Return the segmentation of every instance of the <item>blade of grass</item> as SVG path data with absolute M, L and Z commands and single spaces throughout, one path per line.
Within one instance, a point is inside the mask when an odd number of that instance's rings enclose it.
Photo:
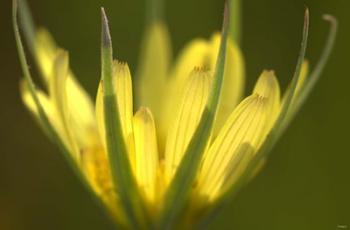
M 226 47 L 228 35 L 229 19 L 229 9 L 227 3 L 225 6 L 225 10 L 221 42 L 214 75 L 214 80 L 208 100 L 207 105 L 202 115 L 200 122 L 186 150 L 185 154 L 175 175 L 165 195 L 164 204 L 159 221 L 159 229 L 168 229 L 174 227 L 178 216 L 181 214 L 182 210 L 186 203 L 187 197 L 197 172 L 198 167 L 205 149 L 207 146 L 211 133 L 217 109 L 221 91 L 224 74 L 226 51 Z
M 101 46 L 101 60 L 102 68 L 101 81 L 103 81 L 104 118 L 106 130 L 106 142 L 113 182 L 115 186 L 130 225 L 134 229 L 140 229 L 145 223 L 146 219 L 143 215 L 147 212 L 144 212 L 143 201 L 138 191 L 137 185 L 134 177 L 132 171 L 125 142 L 123 136 L 121 126 L 119 113 L 116 100 L 116 93 L 113 86 L 113 60 L 112 43 L 108 23 L 107 17 L 103 8 L 101 10 L 102 19 Z
M 117 224 L 115 220 L 106 210 L 105 206 L 102 202 L 96 195 L 96 194 L 92 189 L 85 177 L 80 170 L 77 164 L 72 157 L 72 155 L 64 144 L 62 140 L 59 136 L 55 129 L 51 124 L 42 106 L 36 93 L 36 87 L 32 79 L 28 66 L 24 49 L 18 25 L 17 16 L 18 5 L 17 0 L 13 0 L 12 16 L 14 33 L 15 37 L 18 54 L 25 81 L 28 86 L 30 93 L 37 108 L 40 123 L 43 127 L 52 140 L 58 147 L 63 154 L 64 159 L 69 165 L 72 170 L 88 193 L 97 205 L 108 218 L 116 224 Z
M 235 196 L 240 190 L 249 180 L 257 167 L 261 161 L 270 153 L 272 148 L 286 128 L 285 121 L 286 115 L 290 112 L 291 108 L 292 99 L 296 92 L 297 85 L 300 75 L 302 64 L 305 58 L 308 37 L 309 23 L 309 11 L 307 8 L 305 11 L 303 33 L 302 37 L 301 48 L 299 54 L 295 71 L 293 77 L 288 95 L 285 103 L 283 107 L 277 120 L 275 125 L 267 137 L 264 143 L 249 163 L 247 167 L 239 178 L 237 182 L 232 185 L 230 189 L 215 203 L 206 216 L 199 225 L 199 228 L 206 226 L 209 220 L 213 219 L 213 218 L 222 208 L 226 204 L 235 197 Z

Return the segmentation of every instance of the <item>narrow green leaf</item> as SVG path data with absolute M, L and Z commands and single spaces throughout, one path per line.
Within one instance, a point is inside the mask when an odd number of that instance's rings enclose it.
M 17 15 L 17 11 L 18 7 L 17 0 L 13 0 L 12 17 L 13 22 L 13 26 L 17 48 L 21 66 L 23 72 L 25 84 L 27 84 L 34 102 L 37 108 L 39 119 L 40 124 L 45 130 L 51 139 L 59 148 L 62 153 L 65 160 L 69 165 L 72 170 L 88 193 L 97 205 L 108 218 L 112 221 L 117 224 L 114 219 L 107 210 L 105 206 L 92 189 L 85 177 L 80 170 L 77 164 L 72 157 L 72 155 L 64 144 L 62 140 L 59 136 L 55 129 L 50 122 L 42 106 L 36 93 L 36 87 L 32 79 L 28 66 L 24 49 L 18 26 Z
M 63 150 L 65 156 L 76 172 L 78 171 L 77 165 L 73 160 L 68 150 L 64 145 L 62 141 L 49 121 L 48 118 L 43 109 L 36 93 L 36 88 L 31 76 L 29 70 L 21 38 L 19 31 L 17 19 L 17 1 L 13 0 L 13 25 L 15 36 L 20 62 L 23 72 L 26 83 L 28 86 L 32 97 L 38 110 L 40 121 L 49 133 L 49 135 L 55 139 L 58 143 L 59 147 Z M 81 174 L 80 172 L 77 174 Z
M 230 13 L 231 11 L 230 34 L 231 38 L 238 44 L 240 45 L 241 44 L 242 34 L 242 5 L 241 0 L 231 0 L 231 8 Z
M 112 43 L 107 18 L 104 9 L 101 9 L 102 15 L 101 51 L 101 56 L 102 72 L 101 79 L 103 83 L 104 117 L 106 130 L 106 142 L 113 182 L 115 186 L 128 220 L 131 227 L 135 229 L 140 229 L 145 223 L 146 219 L 142 216 L 144 213 L 143 202 L 138 192 L 137 185 L 134 177 L 132 171 L 125 142 L 123 137 L 120 120 L 116 99 L 116 94 L 113 85 L 113 70 Z
M 327 63 L 334 45 L 337 33 L 337 31 L 338 23 L 336 18 L 330 15 L 324 15 L 323 18 L 326 21 L 330 23 L 330 31 L 327 38 L 326 43 L 323 50 L 319 60 L 316 65 L 314 69 L 311 73 L 306 79 L 306 81 L 303 85 L 298 95 L 294 104 L 293 105 L 293 110 L 291 116 L 289 116 L 289 121 L 287 121 L 289 124 L 290 120 L 292 120 L 294 116 L 305 102 L 321 75 L 326 64 Z
M 270 139 L 275 139 L 275 143 L 277 140 L 287 127 L 287 125 L 288 125 L 286 121 L 289 113 L 293 110 L 292 106 L 293 98 L 295 97 L 296 93 L 297 86 L 299 79 L 303 62 L 304 63 L 307 44 L 308 37 L 309 23 L 309 11 L 307 8 L 305 11 L 305 15 L 302 41 L 301 48 L 298 59 L 296 68 L 290 87 L 287 92 L 287 96 L 284 104 L 282 108 L 279 116 L 274 127 L 271 132 L 271 135 L 275 133 L 275 138 L 270 137 L 272 138 Z M 273 144 L 268 151 L 272 148 L 274 144 Z
M 182 210 L 186 204 L 186 201 L 194 180 L 204 151 L 208 143 L 213 125 L 213 123 L 217 109 L 221 91 L 224 74 L 225 63 L 229 21 L 229 9 L 226 3 L 225 7 L 225 11 L 222 34 L 222 38 L 214 75 L 214 79 L 210 95 L 207 104 L 197 128 L 188 146 L 178 169 L 165 195 L 164 204 L 159 221 L 159 229 L 167 229 L 171 228 L 177 224 L 175 224 L 179 215 L 181 215 Z
M 247 167 L 240 177 L 236 183 L 232 185 L 230 189 L 218 200 L 216 202 L 209 210 L 210 210 L 206 216 L 202 221 L 199 226 L 205 226 L 209 220 L 211 220 L 222 208 L 225 204 L 231 200 L 250 179 L 261 161 L 269 154 L 272 148 L 278 140 L 281 135 L 284 131 L 286 127 L 285 122 L 286 115 L 290 112 L 292 99 L 296 92 L 297 83 L 299 79 L 301 70 L 302 64 L 305 58 L 305 54 L 307 45 L 309 25 L 309 12 L 306 8 L 305 13 L 303 32 L 301 46 L 296 67 L 287 97 L 286 101 L 283 107 L 277 120 L 275 125 L 267 137 L 264 143 L 249 163 Z
M 40 64 L 40 60 L 38 59 L 37 50 L 36 43 L 37 45 L 37 30 L 34 23 L 30 9 L 26 0 L 17 0 L 18 2 L 18 10 L 19 22 L 21 26 L 26 44 L 31 54 L 35 61 L 36 67 L 40 70 L 41 68 Z M 45 76 L 41 76 L 41 80 L 46 78 Z M 41 75 L 44 75 L 42 71 L 39 71 Z M 47 82 L 43 81 L 44 85 L 46 86 Z
M 211 93 L 208 99 L 207 106 L 208 110 L 212 112 L 215 115 L 216 112 L 219 104 L 219 100 L 221 95 L 222 83 L 223 83 L 225 66 L 226 55 L 226 51 L 228 35 L 228 31 L 230 23 L 230 10 L 228 2 L 225 5 L 224 12 L 224 16 L 222 34 L 221 42 L 217 59 L 216 64 L 214 76 L 213 87 L 212 85 Z
M 30 11 L 26 0 L 18 0 L 18 5 L 19 11 L 18 11 L 20 19 L 21 28 L 23 28 L 24 36 L 27 42 L 29 50 L 33 55 L 35 52 L 35 36 L 36 38 L 35 32 L 36 34 L 35 27 L 33 21 L 32 16 Z

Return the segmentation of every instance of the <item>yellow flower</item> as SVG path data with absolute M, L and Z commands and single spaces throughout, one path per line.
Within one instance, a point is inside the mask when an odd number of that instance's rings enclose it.
M 16 12 L 14 13 L 15 31 L 22 63 L 26 77 L 21 84 L 22 97 L 25 104 L 38 120 L 50 137 L 60 144 L 61 148 L 77 173 L 86 184 L 110 211 L 119 224 L 129 228 L 166 227 L 182 227 L 193 223 L 233 190 L 237 189 L 245 176 L 252 177 L 247 171 L 255 171 L 263 161 L 268 144 L 276 141 L 280 128 L 284 129 L 297 108 L 303 101 L 299 100 L 305 87 L 309 82 L 307 61 L 301 66 L 304 59 L 305 45 L 303 43 L 296 72 L 290 87 L 282 98 L 277 79 L 273 71 L 263 71 L 251 93 L 243 99 L 244 77 L 244 61 L 239 47 L 227 34 L 228 22 L 224 23 L 223 34 L 216 33 L 209 39 L 194 39 L 183 49 L 173 66 L 170 62 L 171 51 L 168 33 L 165 25 L 158 21 L 151 24 L 145 37 L 137 81 L 135 82 L 126 63 L 112 60 L 111 42 L 106 17 L 102 10 L 102 76 L 97 92 L 95 104 L 77 81 L 69 65 L 68 53 L 58 47 L 48 32 L 43 29 L 35 31 L 35 36 L 30 38 L 32 50 L 45 84 L 46 90 L 34 89 L 25 61 L 16 23 Z M 306 13 L 306 23 L 303 42 L 306 43 L 308 18 Z M 133 92 L 132 84 L 136 84 L 136 92 Z M 181 221 L 177 223 L 173 220 L 182 217 Z

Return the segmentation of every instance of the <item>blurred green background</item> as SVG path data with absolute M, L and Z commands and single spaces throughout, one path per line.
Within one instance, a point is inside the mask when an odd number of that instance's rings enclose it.
M 307 55 L 313 65 L 321 51 L 329 25 L 320 19 L 323 13 L 335 14 L 340 23 L 339 34 L 334 51 L 320 81 L 309 99 L 287 132 L 275 148 L 264 170 L 247 186 L 240 193 L 210 225 L 210 229 L 231 229 L 248 230 L 311 229 L 324 230 L 350 228 L 350 165 L 349 136 L 350 98 L 349 91 L 350 77 L 348 71 L 350 47 L 350 0 L 258 0 L 244 0 L 243 5 L 243 50 L 247 65 L 248 91 L 262 69 L 275 69 L 283 87 L 291 77 L 295 64 L 300 42 L 304 5 L 309 6 L 311 13 L 310 41 Z M 66 165 L 56 147 L 51 144 L 36 125 L 22 104 L 19 96 L 18 83 L 21 75 L 11 25 L 11 0 L 2 0 L 0 4 L 0 131 L 0 230 L 53 229 L 112 229 L 106 218 L 97 209 Z M 49 28 L 60 45 L 70 51 L 71 66 L 82 83 L 94 97 L 99 75 L 99 52 L 100 6 L 104 6 L 109 15 L 116 57 L 129 63 L 134 73 L 144 26 L 145 0 L 29 0 L 30 5 L 37 23 Z M 212 32 L 220 28 L 224 0 L 167 0 L 166 5 L 166 19 L 171 33 L 175 56 L 186 42 L 197 36 L 209 37 Z

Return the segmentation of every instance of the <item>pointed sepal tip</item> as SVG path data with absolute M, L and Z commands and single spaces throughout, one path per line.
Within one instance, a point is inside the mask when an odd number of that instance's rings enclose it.
M 108 48 L 112 47 L 112 43 L 111 38 L 109 27 L 108 19 L 106 15 L 105 9 L 102 7 L 101 7 L 102 31 L 101 30 L 102 45 L 103 47 Z

